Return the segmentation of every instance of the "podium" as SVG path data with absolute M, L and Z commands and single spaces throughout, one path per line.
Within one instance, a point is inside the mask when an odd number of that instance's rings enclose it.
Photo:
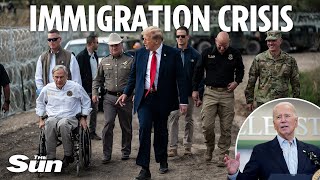
M 312 179 L 312 175 L 300 174 L 293 175 L 289 174 L 271 174 L 268 180 L 310 180 Z

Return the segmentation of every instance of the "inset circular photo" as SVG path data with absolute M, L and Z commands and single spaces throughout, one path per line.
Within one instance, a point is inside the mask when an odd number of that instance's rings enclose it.
M 320 108 L 312 103 L 305 100 L 293 98 L 283 98 L 268 102 L 255 110 L 250 114 L 241 127 L 237 138 L 236 147 L 236 154 L 240 152 L 240 164 L 238 176 L 250 179 L 280 179 L 284 178 L 311 179 L 312 176 L 318 180 L 320 178 L 315 174 L 320 174 Z

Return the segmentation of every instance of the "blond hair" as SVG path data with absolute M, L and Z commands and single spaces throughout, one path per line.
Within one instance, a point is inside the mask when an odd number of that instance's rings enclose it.
M 143 30 L 141 34 L 144 36 L 149 36 L 151 39 L 156 40 L 161 39 L 162 42 L 163 40 L 163 33 L 161 29 L 155 26 L 151 26 L 147 27 L 147 28 Z

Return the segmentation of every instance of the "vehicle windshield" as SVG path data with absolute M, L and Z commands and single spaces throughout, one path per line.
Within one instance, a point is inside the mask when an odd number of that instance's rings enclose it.
M 98 47 L 97 54 L 99 58 L 104 57 L 108 55 L 109 54 L 109 50 L 108 45 L 104 43 L 100 43 Z M 76 55 L 80 53 L 85 47 L 85 44 L 71 44 L 73 45 L 69 45 L 66 49 L 71 52 L 72 52 Z

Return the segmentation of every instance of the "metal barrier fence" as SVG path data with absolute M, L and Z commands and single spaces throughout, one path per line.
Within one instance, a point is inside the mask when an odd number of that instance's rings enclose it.
M 9 112 L 5 114 L 1 111 L 0 115 L 0 119 L 18 112 L 29 110 L 35 107 L 36 91 L 34 76 L 35 75 L 36 63 L 38 59 L 42 52 L 46 50 L 48 47 L 46 39 L 47 39 L 47 32 L 30 32 L 29 28 L 16 28 L 0 27 L 0 63 L 3 64 L 9 76 L 11 82 L 10 87 L 11 91 L 10 96 L 11 103 Z M 71 39 L 75 38 L 82 37 L 80 32 L 73 32 L 61 32 L 62 40 L 66 42 Z M 3 95 L 2 96 L 1 104 L 4 102 Z

